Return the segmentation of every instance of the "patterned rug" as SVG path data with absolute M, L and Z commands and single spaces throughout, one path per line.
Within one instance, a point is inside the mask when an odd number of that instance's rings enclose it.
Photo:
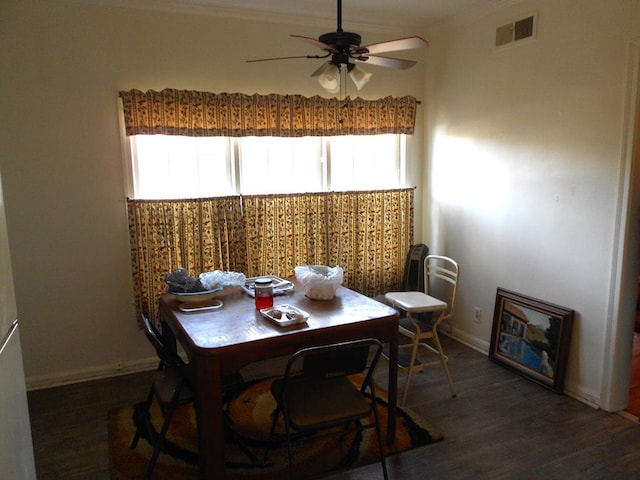
M 237 435 L 226 435 L 225 459 L 228 478 L 262 480 L 288 477 L 288 461 L 283 424 L 278 425 L 276 430 L 280 440 L 270 450 L 266 465 L 257 465 L 252 462 L 247 452 L 262 460 L 275 403 L 270 391 L 271 378 L 246 384 L 226 401 L 225 408 Z M 375 429 L 370 429 L 359 435 L 354 434 L 303 443 L 293 449 L 295 477 L 306 478 L 379 461 Z M 135 431 L 135 422 L 146 422 L 141 404 L 111 410 L 108 419 L 111 480 L 128 480 L 142 478 L 152 450 L 147 439 L 142 438 L 134 450 L 129 447 Z M 168 433 L 165 451 L 160 454 L 154 473 L 154 480 L 185 480 L 198 478 L 198 463 L 195 413 L 192 406 L 185 406 L 175 413 Z M 398 408 L 397 441 L 385 454 L 390 455 L 439 441 L 443 436 L 424 420 L 408 411 Z M 385 391 L 377 392 L 383 433 L 386 437 L 387 404 L 385 400 Z M 157 433 L 161 424 L 162 416 L 157 405 L 153 405 L 151 411 L 151 421 Z

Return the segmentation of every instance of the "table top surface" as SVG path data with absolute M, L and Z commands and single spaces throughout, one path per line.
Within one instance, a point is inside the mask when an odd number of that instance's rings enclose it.
M 309 317 L 306 322 L 283 327 L 278 325 L 264 317 L 255 307 L 254 299 L 241 289 L 234 287 L 224 289 L 217 298 L 223 302 L 222 307 L 216 309 L 186 312 L 179 308 L 180 302 L 174 295 L 166 294 L 161 299 L 161 305 L 170 311 L 173 317 L 171 326 L 183 344 L 187 341 L 191 350 L 211 350 L 236 347 L 250 342 L 267 341 L 278 339 L 297 334 L 310 335 L 319 334 L 321 330 L 335 327 L 362 328 L 361 322 L 382 322 L 397 321 L 397 312 L 391 307 L 344 287 L 339 287 L 334 298 L 330 300 L 312 300 L 306 297 L 300 287 L 296 286 L 293 291 L 274 297 L 274 307 L 285 304 L 291 305 L 308 313 Z

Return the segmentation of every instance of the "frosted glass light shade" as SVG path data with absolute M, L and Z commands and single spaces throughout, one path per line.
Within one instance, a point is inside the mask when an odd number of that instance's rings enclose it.
M 356 65 L 350 70 L 348 74 L 351 79 L 359 90 L 368 82 L 372 75 L 372 74 L 365 71 Z
M 340 70 L 336 65 L 332 64 L 328 64 L 325 68 L 318 76 L 318 81 L 321 86 L 326 90 L 331 93 L 338 93 L 340 90 Z

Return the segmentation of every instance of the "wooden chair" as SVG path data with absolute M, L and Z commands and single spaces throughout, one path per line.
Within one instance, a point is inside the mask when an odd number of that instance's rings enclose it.
M 424 260 L 424 292 L 411 291 L 389 292 L 385 294 L 385 302 L 406 313 L 406 317 L 399 319 L 399 333 L 409 338 L 411 343 L 400 345 L 399 367 L 406 370 L 406 380 L 401 405 L 405 404 L 413 371 L 421 371 L 426 367 L 441 364 L 446 374 L 453 398 L 457 395 L 448 365 L 448 359 L 443 350 L 438 334 L 438 329 L 441 323 L 452 318 L 455 310 L 455 303 L 460 272 L 459 264 L 449 257 L 438 255 L 428 255 Z M 437 354 L 437 359 L 427 360 L 418 355 L 423 352 L 428 356 L 433 354 Z M 402 355 L 402 350 L 408 350 L 409 354 Z
M 341 436 L 348 432 L 372 428 L 376 429 L 380 457 L 384 478 L 388 478 L 378 413 L 373 375 L 382 350 L 381 342 L 374 339 L 359 340 L 303 349 L 294 354 L 288 361 L 283 378 L 277 380 L 272 383 L 271 391 L 277 403 L 273 416 L 268 445 L 262 462 L 266 462 L 270 446 L 273 442 L 275 428 L 279 415 L 283 415 L 285 426 L 291 478 L 294 478 L 292 443 L 302 441 L 309 441 L 327 436 Z M 347 377 L 357 373 L 364 373 L 363 385 L 358 389 Z M 373 412 L 373 423 L 368 420 Z

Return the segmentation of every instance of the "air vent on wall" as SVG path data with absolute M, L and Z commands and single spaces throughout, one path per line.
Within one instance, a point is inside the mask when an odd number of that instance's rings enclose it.
M 495 46 L 498 47 L 533 37 L 535 28 L 535 16 L 531 16 L 500 26 L 496 29 Z

